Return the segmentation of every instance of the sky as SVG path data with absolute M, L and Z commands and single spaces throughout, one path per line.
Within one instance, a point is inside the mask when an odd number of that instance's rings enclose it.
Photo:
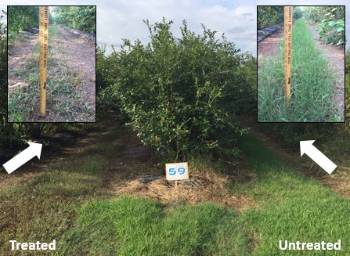
M 74 0 L 1 0 L 0 9 L 6 9 L 6 5 L 23 5 L 27 4 L 36 5 L 45 4 L 49 5 L 62 4 L 72 5 L 87 4 L 97 5 L 97 40 L 99 44 L 114 45 L 118 47 L 124 38 L 133 40 L 138 39 L 146 43 L 149 40 L 147 28 L 143 22 L 144 19 L 148 19 L 152 22 L 160 21 L 164 17 L 169 20 L 174 21 L 173 30 L 174 35 L 179 35 L 179 27 L 185 18 L 191 30 L 198 33 L 202 31 L 202 24 L 212 30 L 216 30 L 220 34 L 224 33 L 228 40 L 233 42 L 244 52 L 248 52 L 256 56 L 256 5 L 302 4 L 335 5 L 333 4 L 347 5 L 347 15 L 346 20 L 350 21 L 350 1 L 346 0 L 269 0 Z M 348 39 L 350 35 L 350 24 L 346 24 L 346 33 Z

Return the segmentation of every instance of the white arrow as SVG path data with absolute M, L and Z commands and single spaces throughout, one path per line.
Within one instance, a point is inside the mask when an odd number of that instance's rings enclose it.
M 308 140 L 306 141 L 300 141 L 300 153 L 302 157 L 305 153 L 307 155 L 323 169 L 329 174 L 331 174 L 337 167 L 338 166 L 334 163 L 328 158 L 312 144 L 316 141 L 314 140 Z
M 3 165 L 3 166 L 9 175 L 10 174 L 29 161 L 36 156 L 40 159 L 42 148 L 42 144 L 32 142 L 28 142 L 29 146 L 23 151 L 14 157 Z

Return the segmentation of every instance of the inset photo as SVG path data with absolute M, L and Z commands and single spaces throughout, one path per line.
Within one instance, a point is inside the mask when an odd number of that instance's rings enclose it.
M 257 6 L 258 69 L 258 122 L 344 122 L 345 54 L 345 6 Z
M 96 6 L 8 6 L 7 12 L 8 34 L 8 122 L 95 122 L 96 105 L 96 75 L 95 71 L 96 51 Z

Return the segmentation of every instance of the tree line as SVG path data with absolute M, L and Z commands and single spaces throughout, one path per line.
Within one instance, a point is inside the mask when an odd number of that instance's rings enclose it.
M 91 33 L 96 33 L 96 6 L 62 6 L 53 8 L 54 18 L 54 22 L 65 25 L 71 28 L 80 30 Z
M 26 29 L 37 27 L 39 26 L 39 7 L 35 6 L 8 6 L 8 15 L 9 33 L 10 35 L 14 35 L 18 33 L 20 31 Z
M 96 33 L 96 6 L 58 6 L 50 9 L 49 15 L 50 23 L 55 23 L 64 25 L 71 28 L 80 30 L 91 33 Z M 39 27 L 39 6 L 8 6 L 8 14 L 9 34 L 15 36 L 19 31 Z
M 320 37 L 325 43 L 329 44 L 333 44 L 339 46 L 343 46 L 345 43 L 345 8 L 342 6 L 316 6 L 314 7 L 310 7 L 306 8 L 306 17 L 312 21 L 317 24 Z
M 320 37 L 325 43 L 330 44 L 341 46 L 345 45 L 345 38 L 344 34 L 345 30 L 345 8 L 342 6 L 315 6 L 303 7 L 303 9 L 297 6 L 293 8 L 293 15 L 294 19 L 297 19 L 303 17 L 315 24 L 317 26 Z M 258 29 L 262 29 L 274 25 L 283 23 L 284 17 L 283 6 L 258 6 L 258 13 L 257 17 L 258 23 Z
M 258 29 L 262 29 L 264 28 L 283 23 L 284 17 L 284 15 L 283 6 L 258 6 L 257 20 L 258 26 L 257 24 Z M 293 7 L 293 18 L 296 19 L 301 18 L 303 15 L 302 10 L 298 7 Z

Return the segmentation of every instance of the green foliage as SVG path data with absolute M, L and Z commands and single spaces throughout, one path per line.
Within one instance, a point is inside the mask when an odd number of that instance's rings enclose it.
M 114 95 L 112 87 L 110 85 L 114 85 L 114 78 L 118 77 L 119 71 L 117 73 L 118 67 L 118 63 L 114 60 L 118 58 L 115 53 L 113 53 L 107 57 L 105 48 L 99 46 L 96 51 L 96 80 L 97 94 L 99 105 L 99 109 L 104 109 L 112 107 L 118 109 L 118 105 L 115 100 L 116 95 Z
M 297 170 L 307 171 L 307 168 L 300 168 L 300 163 L 296 164 L 298 169 L 291 167 L 291 163 L 276 155 L 276 151 L 266 147 L 263 142 L 252 136 L 248 135 L 241 140 L 241 147 L 249 164 L 249 168 L 256 170 L 256 180 L 250 182 L 234 184 L 234 189 L 254 198 L 257 203 L 256 207 L 242 213 L 241 218 L 245 220 L 248 228 L 250 227 L 255 236 L 259 238 L 257 245 L 251 255 L 286 255 L 290 256 L 299 255 L 318 255 L 318 252 L 304 253 L 286 250 L 282 254 L 275 242 L 282 238 L 291 241 L 322 241 L 323 237 L 327 237 L 328 241 L 336 241 L 342 236 L 342 244 L 350 244 L 350 236 L 348 236 L 350 221 L 347 217 L 349 213 L 350 205 L 350 201 L 334 192 L 328 187 L 322 184 L 314 178 L 301 174 Z M 340 255 L 349 255 L 350 251 L 349 247 L 344 248 Z M 290 124 L 280 124 L 279 127 Z M 309 164 L 311 160 L 305 159 Z
M 253 92 L 252 87 L 249 83 L 254 80 L 253 73 L 247 71 L 246 63 L 251 66 L 255 61 L 249 56 L 242 54 L 233 45 L 224 38 L 218 39 L 216 33 L 205 28 L 202 35 L 197 35 L 189 30 L 185 22 L 181 28 L 181 38 L 175 38 L 170 31 L 171 23 L 164 20 L 151 26 L 146 20 L 149 29 L 151 41 L 144 46 L 140 41 L 132 43 L 126 39 L 120 52 L 116 51 L 107 58 L 108 70 L 104 79 L 112 86 L 107 89 L 108 95 L 114 95 L 122 111 L 129 116 L 131 125 L 143 142 L 175 159 L 184 159 L 190 154 L 211 152 L 217 156 L 234 155 L 238 152 L 233 145 L 236 137 L 243 132 L 235 120 L 235 114 L 244 109 L 240 106 L 248 105 L 252 98 Z M 106 69 L 101 65 L 99 69 Z
M 349 133 L 350 133 L 350 52 L 348 51 L 347 50 L 346 57 L 346 73 L 345 82 L 346 80 L 345 91 L 346 99 L 345 104 L 346 126 L 346 128 Z
M 0 22 L 0 89 L 1 91 L 0 96 L 3 97 L 4 93 L 2 93 L 6 88 L 5 89 L 5 85 L 7 81 L 7 51 L 6 32 L 6 25 Z M 0 101 L 1 106 L 2 106 L 4 101 L 2 97 Z M 0 13 L 0 21 L 2 17 L 2 16 Z
M 303 17 L 303 12 L 300 7 L 296 6 L 297 7 L 293 7 L 293 16 L 294 20 L 298 19 Z
M 283 90 L 284 82 L 283 57 L 283 49 L 281 47 L 279 56 L 264 60 L 259 68 L 259 107 L 259 121 L 302 122 L 327 122 L 342 121 L 342 115 L 337 112 L 333 98 L 333 92 L 334 78 L 329 70 L 327 61 L 316 47 L 311 35 L 303 19 L 299 19 L 295 23 L 293 30 L 292 72 L 292 95 L 290 108 L 286 107 Z
M 8 26 L 9 34 L 12 35 L 16 34 L 21 30 L 36 27 L 40 26 L 39 25 L 39 8 L 36 6 L 8 6 Z
M 10 144 L 6 145 L 7 143 L 12 141 L 17 140 L 15 135 L 18 127 L 7 124 L 7 109 L 6 104 L 7 100 L 6 98 L 7 92 L 6 94 L 7 88 L 6 86 L 7 82 L 7 53 L 6 30 L 6 25 L 0 22 L 0 148 L 4 147 L 8 148 Z M 1 152 L 0 150 L 0 160 L 1 158 Z
M 258 29 L 260 29 L 283 22 L 283 6 L 258 6 Z
M 67 232 L 60 249 L 64 254 L 71 255 L 82 254 L 103 255 L 192 255 L 248 255 L 248 239 L 241 229 L 238 217 L 233 210 L 211 204 L 203 203 L 192 206 L 188 205 L 173 207 L 165 207 L 156 202 L 146 199 L 130 197 L 120 197 L 114 200 L 101 200 L 88 203 L 81 208 L 78 213 L 78 221 L 71 231 Z
M 96 6 L 59 6 L 54 9 L 54 21 L 59 24 L 63 24 L 71 28 L 80 30 L 85 31 L 91 33 L 96 33 Z
M 311 7 L 304 7 L 305 17 L 317 23 L 322 21 L 323 19 L 328 18 L 339 19 L 344 18 L 344 15 L 345 11 L 343 6 L 315 6 Z
M 345 10 L 343 6 L 331 6 L 327 7 L 323 6 L 319 6 L 317 7 L 310 7 L 306 8 L 307 17 L 314 22 L 318 23 L 318 30 L 321 38 L 324 42 L 328 44 L 341 45 L 345 45 Z
M 320 23 L 319 28 L 320 37 L 322 38 L 325 43 L 329 44 L 342 45 L 345 43 L 345 39 L 344 35 L 345 27 L 344 19 L 340 19 L 336 20 L 324 20 Z

